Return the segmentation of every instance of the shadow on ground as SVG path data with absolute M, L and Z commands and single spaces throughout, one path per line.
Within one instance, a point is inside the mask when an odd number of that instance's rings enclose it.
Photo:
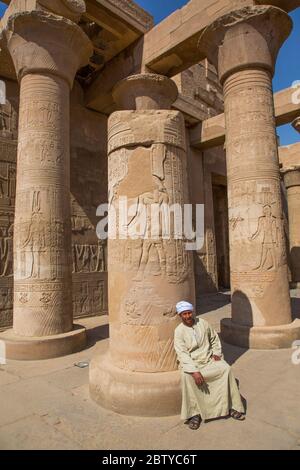
M 204 314 L 223 307 L 226 305 L 230 304 L 231 300 L 230 292 L 226 291 L 227 292 L 219 292 L 217 293 L 204 295 L 198 300 L 197 305 L 197 314 L 200 315 Z
M 103 324 L 105 325 L 100 325 L 96 327 L 88 329 L 87 332 L 87 348 L 89 348 L 93 346 L 98 342 L 106 339 L 109 338 L 109 324 Z
M 291 300 L 292 312 L 293 320 L 298 318 L 299 320 L 300 318 L 300 298 L 296 297 L 292 297 Z

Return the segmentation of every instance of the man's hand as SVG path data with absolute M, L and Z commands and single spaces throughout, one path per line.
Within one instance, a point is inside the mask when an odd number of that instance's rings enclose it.
M 212 358 L 216 361 L 220 361 L 222 358 L 221 357 L 217 355 L 213 355 Z
M 205 384 L 205 380 L 200 372 L 194 372 L 196 373 L 192 373 L 192 375 L 194 379 L 197 386 L 203 386 Z

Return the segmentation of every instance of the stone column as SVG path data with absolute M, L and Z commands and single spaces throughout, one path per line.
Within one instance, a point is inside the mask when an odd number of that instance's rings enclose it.
M 221 331 L 223 339 L 229 343 L 244 347 L 259 348 L 270 348 L 290 347 L 294 339 L 300 337 L 300 321 L 292 323 L 289 291 L 287 262 L 280 188 L 280 175 L 273 103 L 272 80 L 277 54 L 282 44 L 291 31 L 292 23 L 287 14 L 278 8 L 261 6 L 262 7 L 247 7 L 224 16 L 206 29 L 199 41 L 199 47 L 206 51 L 208 57 L 218 69 L 219 77 L 223 86 L 226 126 L 226 137 L 230 238 L 230 252 L 232 299 L 232 320 L 222 320 Z
M 180 407 L 180 380 L 173 342 L 174 330 L 179 321 L 175 306 L 179 300 L 187 299 L 194 303 L 194 279 L 191 252 L 185 250 L 185 241 L 174 238 L 174 227 L 171 222 L 171 236 L 164 238 L 162 231 L 167 215 L 165 211 L 168 205 L 178 204 L 182 208 L 187 201 L 187 182 L 185 128 L 183 116 L 178 112 L 169 109 L 177 96 L 177 87 L 169 78 L 152 74 L 131 76 L 118 84 L 114 91 L 114 98 L 119 107 L 126 110 L 113 113 L 109 119 L 108 140 L 108 163 L 110 216 L 115 209 L 117 223 L 116 238 L 110 232 L 108 243 L 108 274 L 110 337 L 109 353 L 102 357 L 96 357 L 91 364 L 90 375 L 90 389 L 92 398 L 102 406 L 123 414 L 146 416 L 159 416 L 177 413 Z M 123 220 L 120 204 L 126 198 L 130 212 L 128 219 Z M 151 218 L 151 209 L 155 206 L 162 211 L 158 219 Z M 126 236 L 125 229 L 131 234 Z
M 79 67 L 85 64 L 92 52 L 89 40 L 79 27 L 68 19 L 40 11 L 12 15 L 8 21 L 6 31 L 7 46 L 12 57 L 20 84 L 19 138 L 18 145 L 17 178 L 14 241 L 14 308 L 13 331 L 9 331 L 2 337 L 6 340 L 8 357 L 19 359 L 39 359 L 67 354 L 85 347 L 85 328 L 73 325 L 72 310 L 70 192 L 69 96 L 75 74 Z
M 283 166 L 282 171 L 287 194 L 289 225 L 289 246 L 290 250 L 291 272 L 292 277 L 291 288 L 300 288 L 300 165 L 293 165 L 285 166 L 283 161 Z M 300 133 L 300 118 L 297 118 L 293 123 L 294 128 Z M 299 157 L 299 164 L 300 162 L 300 155 Z

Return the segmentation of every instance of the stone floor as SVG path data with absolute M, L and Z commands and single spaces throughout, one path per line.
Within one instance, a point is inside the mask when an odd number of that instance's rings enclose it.
M 73 365 L 81 361 L 89 361 L 96 349 L 105 351 L 108 341 L 107 317 L 87 319 L 83 322 L 89 329 L 89 348 L 83 352 L 62 358 L 32 362 L 11 361 L 0 367 L 0 449 L 147 449 L 161 450 L 174 449 L 300 449 L 300 366 L 293 365 L 291 360 L 292 350 L 266 351 L 249 351 L 224 344 L 224 351 L 227 361 L 232 364 L 236 376 L 239 381 L 241 392 L 247 403 L 247 418 L 245 422 L 238 422 L 231 419 L 224 419 L 202 424 L 198 431 L 190 431 L 180 420 L 179 416 L 164 418 L 142 418 L 124 417 L 102 409 L 90 400 L 88 390 L 88 368 L 80 368 Z M 229 294 L 223 293 L 205 297 L 199 311 L 218 329 L 220 319 L 230 315 Z M 296 316 L 300 316 L 300 291 L 292 291 L 293 309 Z

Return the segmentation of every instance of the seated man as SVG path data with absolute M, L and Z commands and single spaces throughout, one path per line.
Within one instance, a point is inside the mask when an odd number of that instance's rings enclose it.
M 223 359 L 221 345 L 218 335 L 205 319 L 195 319 L 193 312 L 193 304 L 183 301 L 176 304 L 176 309 L 181 318 L 182 322 L 175 330 L 174 345 L 182 371 L 182 411 L 181 416 L 192 429 L 198 429 L 202 420 L 228 416 L 240 420 L 244 420 L 244 410 L 237 384 L 230 367 Z

